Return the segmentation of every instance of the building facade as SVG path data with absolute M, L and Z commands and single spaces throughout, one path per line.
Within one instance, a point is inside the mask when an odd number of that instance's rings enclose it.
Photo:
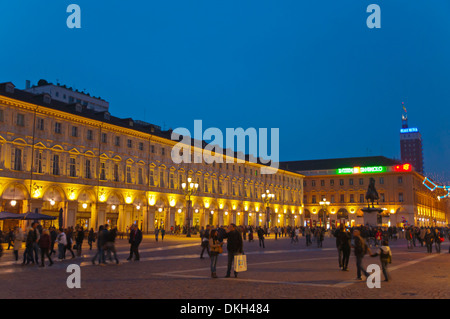
M 402 115 L 402 127 L 400 130 L 400 146 L 401 158 L 402 162 L 413 164 L 414 170 L 424 175 L 424 162 L 423 153 L 422 138 L 421 134 L 418 129 L 419 128 L 414 127 L 412 128 L 408 127 L 408 119 L 406 109 L 403 104 L 404 113 Z
M 52 99 L 55 100 L 70 104 L 74 103 L 78 103 L 90 110 L 94 110 L 98 112 L 103 112 L 109 110 L 109 102 L 106 101 L 98 97 L 94 97 L 87 93 L 81 92 L 68 87 L 64 85 L 48 83 L 46 80 L 40 79 L 36 85 L 31 86 L 27 80 L 27 82 L 25 91 L 35 94 L 49 94 Z
M 15 88 L 13 83 L 0 83 L 0 210 L 19 214 L 34 211 L 57 217 L 62 214 L 62 224 L 57 220 L 50 222 L 58 228 L 79 225 L 94 229 L 103 224 L 117 225 L 119 230 L 124 231 L 135 222 L 145 233 L 161 227 L 168 230 L 175 225 L 184 226 L 188 220 L 191 226 L 222 225 L 233 223 L 240 225 L 266 225 L 265 205 L 260 196 L 268 190 L 276 196 L 270 206 L 270 225 L 300 225 L 302 221 L 303 175 L 286 170 L 279 170 L 274 174 L 259 174 L 263 165 L 247 161 L 241 162 L 224 156 L 224 163 L 188 163 L 174 164 L 171 155 L 171 150 L 177 142 L 172 140 L 169 132 L 163 131 L 157 126 L 129 118 L 125 119 L 114 117 L 107 111 L 99 112 L 77 103 L 69 104 L 55 100 L 48 93 L 36 94 Z M 188 217 L 187 200 L 181 185 L 189 178 L 199 184 L 199 192 L 192 197 L 192 208 Z M 17 224 L 17 221 L 0 221 L 0 228 L 7 229 Z M 202 156 L 202 150 L 192 146 L 192 157 Z
M 298 172 L 305 176 L 304 181 L 304 211 L 305 223 L 313 225 L 336 226 L 342 222 L 348 225 L 365 225 L 362 208 L 369 207 L 365 197 L 371 177 L 375 180 L 375 184 L 379 197 L 378 206 L 384 210 L 378 221 L 379 226 L 403 226 L 407 225 L 428 226 L 447 226 L 449 222 L 448 200 L 438 200 L 437 196 L 423 185 L 424 176 L 414 170 L 411 164 L 403 163 L 380 156 L 370 157 L 350 158 L 310 161 L 285 162 L 282 166 Z

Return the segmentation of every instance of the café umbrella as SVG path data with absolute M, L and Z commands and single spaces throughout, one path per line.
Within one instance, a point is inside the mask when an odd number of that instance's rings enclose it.
M 0 212 L 0 220 L 5 220 L 18 219 L 22 219 L 20 214 L 18 214 L 7 212 Z
M 55 220 L 57 217 L 46 215 L 38 213 L 29 212 L 27 213 L 22 215 L 18 215 L 22 217 L 19 219 L 28 220 Z

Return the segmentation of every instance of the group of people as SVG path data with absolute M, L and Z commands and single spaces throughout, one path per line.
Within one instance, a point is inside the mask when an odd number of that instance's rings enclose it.
M 218 256 L 223 253 L 223 245 L 224 239 L 227 239 L 227 251 L 228 255 L 227 262 L 227 271 L 225 277 L 228 278 L 231 276 L 231 271 L 235 256 L 244 253 L 243 248 L 243 237 L 237 226 L 235 224 L 231 224 L 226 228 L 223 226 L 214 228 L 208 225 L 200 230 L 200 235 L 202 250 L 200 256 L 201 260 L 205 251 L 206 251 L 210 258 L 211 278 L 218 278 L 216 271 Z M 234 276 L 237 277 L 238 272 L 234 271 Z
M 38 265 L 45 268 L 45 258 L 47 258 L 50 266 L 54 265 L 53 254 L 57 255 L 58 260 L 65 260 L 67 253 L 70 253 L 72 258 L 81 257 L 83 244 L 86 237 L 88 241 L 89 249 L 92 250 L 93 243 L 97 242 L 97 251 L 92 260 L 93 265 L 97 259 L 100 265 L 106 264 L 106 260 L 114 258 L 117 264 L 119 263 L 115 246 L 115 241 L 119 233 L 116 226 L 109 230 L 109 225 L 101 225 L 96 234 L 92 228 L 87 232 L 80 226 L 56 229 L 55 227 L 43 228 L 41 224 L 37 222 L 33 222 L 24 232 L 22 228 L 17 226 L 7 234 L 8 251 L 12 246 L 15 261 L 19 263 L 19 252 L 25 242 L 25 247 L 22 265 Z M 142 241 L 142 233 L 134 223 L 129 229 L 130 256 L 126 260 L 140 260 L 139 246 Z M 57 252 L 55 249 L 56 244 Z
M 33 222 L 24 232 L 21 227 L 17 226 L 8 233 L 7 244 L 8 242 L 8 251 L 12 246 L 15 261 L 19 263 L 19 252 L 25 242 L 25 249 L 23 255 L 23 260 L 22 265 L 36 264 L 41 267 L 45 267 L 45 257 L 49 262 L 49 266 L 53 266 L 52 254 L 56 255 L 55 244 L 57 245 L 58 253 L 58 259 L 62 260 L 65 259 L 67 250 L 72 254 L 72 258 L 76 258 L 73 249 L 73 242 L 76 242 L 77 255 L 81 257 L 81 243 L 84 238 L 84 232 L 82 227 L 78 226 L 74 229 L 70 227 L 66 229 L 61 228 L 57 231 L 55 227 L 43 228 L 41 224 L 37 222 Z

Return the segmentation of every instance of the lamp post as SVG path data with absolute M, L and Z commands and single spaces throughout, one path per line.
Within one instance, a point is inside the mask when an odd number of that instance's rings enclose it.
M 264 193 L 261 195 L 262 199 L 266 206 L 266 226 L 267 230 L 269 228 L 270 212 L 270 204 L 273 200 L 275 195 L 269 192 L 271 191 L 267 190 L 266 189 L 266 193 Z
M 322 207 L 323 214 L 323 218 L 322 221 L 325 221 L 327 214 L 327 208 L 330 204 L 330 202 L 325 199 L 327 198 L 323 198 L 323 200 L 319 203 Z
M 187 200 L 187 219 L 186 217 L 187 225 L 187 233 L 186 237 L 191 237 L 190 226 L 190 216 L 191 200 L 191 196 L 192 196 L 197 192 L 198 188 L 198 183 L 193 183 L 191 178 L 190 177 L 187 179 L 187 183 L 182 183 L 182 188 Z

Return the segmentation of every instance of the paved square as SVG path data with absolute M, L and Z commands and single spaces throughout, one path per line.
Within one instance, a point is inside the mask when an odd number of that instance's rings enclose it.
M 0 280 L 4 286 L 0 291 L 0 298 L 122 298 L 179 299 L 288 299 L 333 298 L 447 298 L 450 294 L 450 258 L 448 241 L 443 243 L 441 253 L 426 254 L 426 248 L 419 245 L 412 250 L 407 250 L 405 240 L 392 241 L 391 246 L 393 253 L 393 262 L 389 268 L 392 278 L 390 282 L 381 281 L 381 288 L 368 289 L 365 281 L 356 281 L 356 263 L 352 252 L 349 264 L 349 273 L 339 270 L 334 238 L 326 238 L 322 249 L 315 246 L 306 247 L 303 237 L 298 244 L 291 244 L 288 237 L 266 239 L 266 249 L 260 248 L 257 241 L 252 242 L 244 241 L 244 248 L 248 262 L 248 271 L 239 274 L 237 278 L 225 278 L 227 258 L 225 253 L 219 256 L 217 268 L 218 279 L 211 279 L 210 274 L 210 261 L 206 253 L 204 259 L 199 258 L 201 249 L 199 237 L 188 238 L 168 235 L 165 240 L 156 242 L 152 236 L 146 236 L 140 247 L 141 258 L 140 262 L 128 262 L 129 247 L 126 240 L 118 240 L 117 246 L 119 254 L 120 264 L 111 263 L 105 266 L 92 265 L 91 260 L 96 251 L 89 251 L 85 243 L 82 257 L 58 262 L 53 267 L 21 266 L 23 250 L 21 250 L 19 264 L 14 263 L 11 251 L 6 251 L 0 262 Z M 81 266 L 81 288 L 69 289 L 66 284 L 67 278 L 71 274 L 66 272 L 67 266 L 73 263 Z M 378 257 L 365 256 L 364 261 L 365 268 L 370 264 L 379 264 Z

